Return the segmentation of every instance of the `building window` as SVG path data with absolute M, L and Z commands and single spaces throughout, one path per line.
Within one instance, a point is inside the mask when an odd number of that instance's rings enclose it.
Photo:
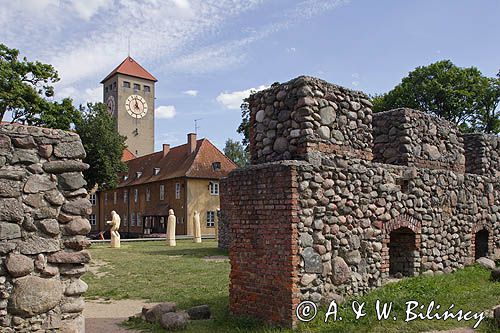
M 175 194 L 176 199 L 180 199 L 181 188 L 181 184 L 180 183 L 176 183 Z
M 124 190 L 123 195 L 123 202 L 126 203 L 127 203 L 128 199 L 128 191 L 126 190 Z
M 133 212 L 131 215 L 131 226 L 135 226 L 136 224 L 135 214 Z
M 116 206 L 117 202 L 117 194 L 116 190 L 113 194 L 113 202 Z
M 128 175 L 124 175 L 123 178 L 124 181 L 128 180 Z
M 164 200 L 165 194 L 165 187 L 162 183 L 162 185 L 160 185 L 160 191 L 159 196 L 160 200 Z
M 216 171 L 220 170 L 221 168 L 221 162 L 213 162 L 212 165 L 213 170 Z
M 105 87 L 105 93 L 108 93 L 108 87 Z
M 134 91 L 139 91 L 140 89 L 140 85 L 135 83 L 134 82 L 133 87 Z
M 142 217 L 140 213 L 137 213 L 137 226 L 142 226 Z
M 108 193 L 105 193 L 104 198 L 104 204 L 106 205 L 108 201 Z
M 207 211 L 206 226 L 209 227 L 215 227 L 215 211 Z
M 138 189 L 134 189 L 134 203 L 137 203 L 138 201 Z
M 89 199 L 92 205 L 96 205 L 96 194 L 90 194 Z
M 123 225 L 126 226 L 127 226 L 128 222 L 128 216 L 129 215 L 125 214 L 123 216 Z
M 136 178 L 140 178 L 141 177 L 143 173 L 139 171 L 140 172 L 136 172 Z
M 130 88 L 130 82 L 126 81 L 123 81 L 123 87 L 126 88 Z
M 160 168 L 154 168 L 154 175 L 158 175 L 160 171 Z
M 91 226 L 95 226 L 96 224 L 96 215 L 94 214 L 90 214 L 89 217 L 89 222 Z
M 219 183 L 217 182 L 210 182 L 209 185 L 209 190 L 211 195 L 219 195 Z
M 146 188 L 146 201 L 150 202 L 148 201 L 150 201 L 151 197 L 150 189 L 148 188 Z
M 144 85 L 143 90 L 144 88 L 144 92 L 149 93 L 150 91 L 150 86 Z

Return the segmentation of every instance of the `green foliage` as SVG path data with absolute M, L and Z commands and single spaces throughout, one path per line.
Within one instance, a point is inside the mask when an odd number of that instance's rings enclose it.
M 68 98 L 64 98 L 61 102 L 56 102 L 48 103 L 48 108 L 41 113 L 38 121 L 36 125 L 45 127 L 61 129 L 66 130 L 70 130 L 72 125 L 79 123 L 82 119 L 82 114 L 78 109 L 74 107 L 72 103 L 72 99 Z
M 232 139 L 228 139 L 225 144 L 224 150 L 224 154 L 236 164 L 240 167 L 242 167 L 248 164 L 249 160 L 248 153 L 245 149 L 245 148 L 241 143 L 237 141 L 233 141 Z
M 486 77 L 475 67 L 464 68 L 458 67 L 449 60 L 444 60 L 425 66 L 417 67 L 392 90 L 385 94 L 374 96 L 372 100 L 374 113 L 401 107 L 407 107 L 429 112 L 444 118 L 458 125 L 464 131 L 477 131 L 491 133 L 500 133 L 500 113 L 496 110 L 500 100 L 500 74 L 495 78 Z
M 9 49 L 5 44 L 0 44 L 0 120 L 2 120 L 7 111 L 12 112 L 13 120 L 31 125 L 36 125 L 40 124 L 40 115 L 54 108 L 61 108 L 64 104 L 59 105 L 49 102 L 45 98 L 54 96 L 54 90 L 52 84 L 60 80 L 57 73 L 53 66 L 36 61 L 32 63 L 25 58 L 19 60 L 19 51 L 15 49 Z
M 107 189 L 117 187 L 119 174 L 127 171 L 127 167 L 125 163 L 121 161 L 123 151 L 126 147 L 125 143 L 126 137 L 120 135 L 116 128 L 115 119 L 107 112 L 106 105 L 102 103 L 93 104 L 89 103 L 86 108 L 81 106 L 82 119 L 75 124 L 76 131 L 80 136 L 87 155 L 84 161 L 90 165 L 90 168 L 83 173 L 88 184 L 88 188 L 92 188 L 98 183 L 100 189 Z
M 250 135 L 249 131 L 250 125 L 250 115 L 249 104 L 246 98 L 243 103 L 242 103 L 240 107 L 242 116 L 242 120 L 237 130 L 238 133 L 243 135 L 242 145 L 244 146 L 245 150 L 249 151 L 248 150 L 248 146 L 250 141 Z

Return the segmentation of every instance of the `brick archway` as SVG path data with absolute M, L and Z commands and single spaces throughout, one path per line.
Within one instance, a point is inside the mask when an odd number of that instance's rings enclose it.
M 419 274 L 419 267 L 415 264 L 420 261 L 420 257 L 419 253 L 421 240 L 421 222 L 414 219 L 413 217 L 403 214 L 392 220 L 383 224 L 383 228 L 382 253 L 381 252 L 382 260 L 381 273 L 384 278 L 389 276 L 391 269 L 391 255 L 392 253 L 394 262 L 394 255 L 398 256 L 398 260 L 409 260 L 411 261 L 410 266 L 403 269 L 401 273 L 406 276 Z M 398 253 L 393 250 L 399 246 L 402 246 L 404 251 Z M 393 245 L 396 241 L 398 246 L 393 246 L 391 251 L 391 238 L 392 238 Z M 408 257 L 411 256 L 411 260 Z
M 474 224 L 471 230 L 471 245 L 470 249 L 471 253 L 471 258 L 476 259 L 483 256 L 493 253 L 493 232 L 492 228 L 482 221 L 478 223 Z M 480 253 L 477 252 L 480 251 Z

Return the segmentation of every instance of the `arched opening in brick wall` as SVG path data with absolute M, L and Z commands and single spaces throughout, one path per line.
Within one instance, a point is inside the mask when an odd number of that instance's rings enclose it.
M 393 276 L 401 274 L 403 276 L 414 276 L 416 272 L 416 264 L 419 255 L 417 250 L 416 241 L 416 234 L 410 229 L 406 227 L 402 227 L 394 230 L 390 233 L 389 248 L 389 274 Z
M 475 259 L 477 259 L 481 257 L 484 257 L 488 255 L 488 247 L 489 233 L 486 229 L 482 229 L 475 233 L 474 238 L 475 243 L 474 247 L 475 253 Z

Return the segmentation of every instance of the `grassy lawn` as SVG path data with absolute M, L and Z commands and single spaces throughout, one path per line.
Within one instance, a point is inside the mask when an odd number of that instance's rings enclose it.
M 249 319 L 231 317 L 228 313 L 228 278 L 230 267 L 229 262 L 216 262 L 203 260 L 205 256 L 228 255 L 223 251 L 217 249 L 215 241 L 206 241 L 201 244 L 195 244 L 190 241 L 178 241 L 175 248 L 166 247 L 163 242 L 149 242 L 123 243 L 121 249 L 111 249 L 107 246 L 93 245 L 91 249 L 94 260 L 108 263 L 98 269 L 97 275 L 91 272 L 87 273 L 83 278 L 89 285 L 88 298 L 131 299 L 144 299 L 154 302 L 175 301 L 180 309 L 186 309 L 194 305 L 207 304 L 211 307 L 214 319 L 206 321 L 191 321 L 186 332 L 286 332 L 288 331 L 269 327 Z M 489 270 L 473 266 L 449 275 L 409 278 L 389 284 L 362 297 L 346 301 L 345 306 L 341 306 L 338 315 L 342 317 L 342 321 L 323 323 L 324 308 L 312 322 L 298 326 L 298 332 L 418 332 L 459 327 L 471 327 L 476 321 L 458 322 L 456 320 L 440 321 L 415 320 L 405 324 L 405 302 L 414 300 L 426 305 L 433 300 L 441 306 L 440 314 L 454 302 L 454 311 L 461 309 L 475 312 L 489 309 L 500 302 L 500 283 L 489 282 Z M 377 321 L 375 314 L 374 305 L 377 299 L 387 303 L 393 302 L 393 315 L 396 314 L 397 320 Z M 146 332 L 164 332 L 159 326 L 149 325 L 137 319 L 126 323 L 128 327 L 142 329 Z M 367 315 L 356 321 L 349 305 L 355 300 L 366 303 L 365 307 Z M 497 332 L 490 321 L 484 320 L 478 329 L 483 332 Z

